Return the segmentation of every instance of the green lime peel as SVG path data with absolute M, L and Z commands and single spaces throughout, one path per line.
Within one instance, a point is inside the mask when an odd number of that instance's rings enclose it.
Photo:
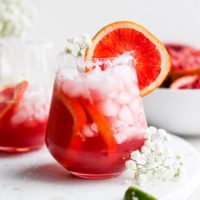
M 154 197 L 149 194 L 148 194 L 141 190 L 135 187 L 132 186 L 128 188 L 124 196 L 124 200 L 158 200 L 158 199 Z

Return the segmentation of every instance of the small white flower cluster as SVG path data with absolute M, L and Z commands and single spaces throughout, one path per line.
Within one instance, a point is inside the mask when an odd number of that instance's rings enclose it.
M 11 37 L 22 37 L 26 36 L 27 32 L 32 29 L 33 24 L 33 20 L 35 16 L 36 12 L 35 13 L 35 8 L 30 1 L 26 0 L 0 0 L 0 38 Z
M 170 180 L 174 180 L 180 177 L 182 173 L 183 169 L 183 164 L 182 157 L 177 154 L 173 154 L 169 148 L 163 144 L 171 139 L 170 135 L 163 129 L 157 129 L 154 127 L 150 127 L 145 130 L 144 134 L 145 138 L 145 142 L 143 147 L 142 147 L 141 151 L 135 151 L 131 153 L 131 159 L 126 162 L 126 167 L 134 173 L 134 178 L 137 183 L 141 184 L 151 180 L 163 180 L 161 181 Z
M 88 47 L 90 46 L 92 42 L 90 36 L 88 34 L 84 33 L 85 34 L 82 34 L 80 38 L 76 37 L 72 37 L 67 39 L 67 46 L 65 50 L 65 54 L 68 54 L 73 56 L 74 57 L 78 57 L 76 58 L 84 56 L 85 52 L 87 48 Z

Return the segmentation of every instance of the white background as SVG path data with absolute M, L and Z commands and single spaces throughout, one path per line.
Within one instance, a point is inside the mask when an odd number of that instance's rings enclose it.
M 141 24 L 150 30 L 162 41 L 168 41 L 185 42 L 200 47 L 200 0 L 30 0 L 34 2 L 38 10 L 38 17 L 35 23 L 35 29 L 31 35 L 32 37 L 52 41 L 55 45 L 57 51 L 61 51 L 65 44 L 65 41 L 68 36 L 77 35 L 87 31 L 91 36 L 94 34 L 102 27 L 113 21 L 124 20 L 131 20 Z

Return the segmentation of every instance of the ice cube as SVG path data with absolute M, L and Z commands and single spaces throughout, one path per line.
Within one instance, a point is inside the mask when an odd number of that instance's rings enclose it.
M 27 120 L 28 118 L 27 113 L 23 110 L 21 110 L 17 112 L 11 119 L 11 123 L 15 125 L 21 124 Z
M 93 123 L 90 125 L 90 129 L 95 132 L 96 132 L 97 134 L 98 130 L 96 123 Z
M 87 84 L 89 89 L 94 90 L 92 89 L 97 90 L 98 90 L 99 86 L 103 85 L 102 84 L 102 80 L 94 77 L 95 78 L 91 78 L 87 80 Z
M 46 97 L 42 94 L 39 94 L 35 100 L 35 103 L 39 106 L 37 107 L 41 106 L 40 107 L 46 104 L 48 100 L 46 99 L 48 98 L 44 98 Z
M 124 87 L 127 92 L 132 96 L 139 96 L 139 92 L 140 92 L 139 90 L 138 83 L 134 80 L 126 78 L 126 79 L 123 80 Z
M 127 92 L 123 92 L 125 91 L 121 92 L 118 96 L 117 101 L 119 104 L 127 104 L 131 101 L 131 97 L 129 93 Z
M 99 67 L 96 67 L 95 69 L 88 73 L 86 77 L 85 77 L 87 81 L 88 88 L 91 89 L 95 89 L 100 87 L 98 86 L 102 84 L 102 76 L 101 71 Z
M 130 76 L 131 78 L 133 74 L 132 67 L 125 65 L 118 65 L 118 67 L 113 68 L 113 73 L 115 77 L 119 77 L 117 78 L 123 80 L 129 78 Z
M 103 101 L 107 99 L 107 96 L 104 94 L 103 94 L 99 91 L 95 89 L 96 90 L 90 90 L 89 92 L 90 98 L 91 96 L 92 101 L 97 103 L 101 101 Z
M 120 109 L 119 105 L 118 105 L 114 102 L 111 100 L 108 100 L 100 102 L 97 106 L 102 113 L 106 116 L 108 117 L 115 116 L 117 115 Z
M 114 135 L 114 136 L 118 144 L 120 144 L 125 141 L 126 141 L 127 137 L 126 139 L 126 135 L 119 133 L 117 134 Z
M 107 96 L 109 99 L 116 99 L 118 97 L 118 93 L 116 92 L 110 92 L 112 93 L 108 93 Z
M 113 127 L 115 123 L 118 118 L 117 114 L 116 116 L 108 117 L 107 120 L 109 123 L 109 125 L 110 123 Z
M 45 114 L 44 109 L 41 108 L 40 110 L 35 110 L 34 114 L 34 118 L 38 121 L 44 121 L 46 118 L 46 112 Z
M 120 88 L 119 87 L 118 80 L 113 76 L 104 76 L 102 81 L 98 88 L 98 90 L 100 90 L 103 94 L 107 95 L 108 93 L 115 92 L 119 91 Z
M 125 126 L 127 127 L 122 127 L 118 129 L 118 133 L 114 135 L 118 143 L 121 143 L 128 139 L 133 137 L 134 136 L 138 135 L 137 128 L 138 127 L 129 126 Z
M 46 115 L 48 115 L 50 107 L 50 103 L 48 101 L 44 106 L 43 104 L 44 113 L 45 111 Z
M 139 108 L 140 102 L 138 98 L 134 98 L 136 99 L 133 99 L 129 105 L 130 109 L 131 107 L 132 112 L 136 112 Z
M 28 100 L 26 101 L 24 101 L 22 107 L 26 113 L 28 117 L 31 117 L 33 115 L 34 111 L 34 103 L 32 101 Z
M 134 124 L 134 118 L 133 113 L 132 113 L 130 108 L 127 106 L 123 106 L 120 111 L 119 114 L 119 119 L 126 122 L 128 124 Z
M 39 101 L 41 100 L 35 100 L 34 104 L 33 102 L 34 110 L 39 110 L 43 108 L 43 106 L 42 102 Z
M 114 122 L 114 126 L 117 128 L 128 125 L 123 121 L 119 120 L 117 120 Z
M 90 92 L 88 87 L 85 81 L 83 80 L 81 84 L 79 86 L 81 90 L 80 93 L 81 97 L 85 98 L 86 99 L 90 98 Z
M 82 82 L 79 80 L 67 80 L 63 83 L 62 88 L 64 92 L 65 93 L 71 97 L 77 97 L 81 95 L 82 93 Z
M 94 137 L 95 135 L 95 134 L 91 129 L 89 125 L 84 125 L 82 130 L 82 134 L 83 132 L 84 136 L 89 137 Z
M 62 74 L 63 75 L 65 79 L 72 80 L 76 79 L 79 75 L 79 73 L 77 69 L 63 67 L 61 70 L 60 74 Z

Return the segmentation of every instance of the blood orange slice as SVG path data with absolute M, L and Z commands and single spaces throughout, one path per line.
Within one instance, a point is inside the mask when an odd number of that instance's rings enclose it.
M 111 129 L 105 117 L 88 101 L 83 99 L 77 98 L 73 98 L 69 97 L 61 90 L 59 94 L 60 99 L 71 114 L 73 118 L 73 134 L 71 140 L 70 138 L 70 143 L 69 148 L 76 148 L 77 144 L 81 142 L 78 142 L 80 138 L 78 134 L 79 133 L 81 133 L 83 126 L 88 123 L 88 117 L 93 121 L 96 123 L 99 133 L 104 141 L 108 148 L 113 148 L 116 143 Z
M 81 132 L 83 125 L 85 125 L 87 122 L 87 117 L 83 108 L 78 98 L 74 98 L 68 97 L 61 89 L 59 96 L 61 100 L 65 106 L 69 111 L 71 114 L 73 118 L 73 135 L 72 137 L 77 134 Z
M 165 45 L 170 56 L 172 61 L 172 65 L 170 73 L 170 75 L 174 77 L 174 76 L 189 75 L 197 73 L 200 74 L 200 51 L 190 46 L 184 44 L 170 43 L 169 44 L 165 44 Z
M 133 22 L 125 21 L 120 21 L 108 25 L 100 30 L 97 34 L 93 37 L 92 44 L 86 51 L 85 57 L 89 59 L 90 58 L 101 58 L 116 57 L 125 53 L 126 52 L 132 52 L 134 64 L 137 73 L 139 86 L 141 95 L 143 96 L 147 94 L 159 86 L 163 81 L 166 77 L 170 69 L 170 58 L 163 44 L 154 36 L 150 32 L 140 25 Z
M 83 100 L 83 105 L 90 118 L 94 121 L 97 126 L 99 133 L 106 145 L 109 149 L 114 149 L 115 145 L 116 145 L 116 141 L 113 135 L 113 133 L 109 124 L 107 120 L 103 114 L 93 105 L 88 101 Z
M 22 81 L 22 82 L 18 84 L 13 86 L 9 86 L 0 91 L 0 119 L 2 119 L 5 114 L 11 109 L 13 108 L 13 109 L 17 107 L 17 106 L 20 102 L 22 98 L 24 93 L 28 86 L 28 82 L 26 81 Z
M 180 78 L 173 82 L 170 86 L 171 89 L 200 89 L 200 76 L 198 75 L 191 75 L 189 76 L 184 76 Z

